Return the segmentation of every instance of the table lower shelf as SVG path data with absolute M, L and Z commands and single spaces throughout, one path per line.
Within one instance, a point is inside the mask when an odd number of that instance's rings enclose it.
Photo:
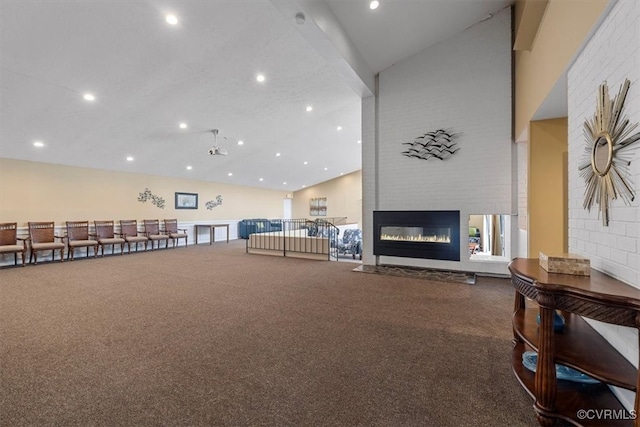
M 563 420 L 578 426 L 634 426 L 630 415 L 616 398 L 605 383 L 593 384 L 586 384 L 557 380 L 557 387 L 555 413 L 548 415 Z M 535 400 L 535 373 L 525 368 L 522 363 L 522 356 L 523 352 L 532 350 L 520 342 L 515 345 L 512 354 L 512 367 L 517 379 L 530 396 Z M 586 411 L 586 417 L 580 417 L 581 411 Z

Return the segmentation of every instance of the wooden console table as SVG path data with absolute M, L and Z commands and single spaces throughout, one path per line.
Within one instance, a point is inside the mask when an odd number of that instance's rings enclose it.
M 195 244 L 198 244 L 198 229 L 201 227 L 208 228 L 210 231 L 210 246 L 215 240 L 215 228 L 226 228 L 226 242 L 229 243 L 229 224 L 194 224 L 195 232 Z
M 586 322 L 580 316 L 618 325 L 640 328 L 640 290 L 592 269 L 591 276 L 584 276 L 549 273 L 539 266 L 539 260 L 516 258 L 509 265 L 512 283 L 516 291 L 513 320 L 514 346 L 512 357 L 513 370 L 520 383 L 535 401 L 534 408 L 540 425 L 553 425 L 558 418 L 579 426 L 599 425 L 640 427 L 640 392 L 640 376 L 637 369 L 619 353 Z M 555 363 L 576 369 L 600 381 L 600 384 L 584 384 L 556 379 Z M 612 385 L 637 392 L 634 407 L 635 414 L 628 413 L 606 385 Z M 529 371 L 522 364 L 522 353 L 531 350 L 538 352 L 536 373 Z M 566 320 L 564 332 L 554 333 L 554 313 L 556 309 L 561 311 Z M 540 313 L 540 326 L 538 327 L 536 317 Z M 526 303 L 525 297 L 538 304 Z

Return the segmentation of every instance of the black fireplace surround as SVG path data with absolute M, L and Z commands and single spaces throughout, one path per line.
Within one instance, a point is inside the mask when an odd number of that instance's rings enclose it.
M 460 211 L 373 211 L 374 233 L 374 255 L 380 255 L 441 260 L 460 261 Z

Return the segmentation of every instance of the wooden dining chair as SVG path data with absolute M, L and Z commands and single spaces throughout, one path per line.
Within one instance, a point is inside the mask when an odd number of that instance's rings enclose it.
M 33 262 L 37 265 L 38 252 L 52 250 L 52 261 L 55 260 L 55 251 L 60 250 L 60 261 L 64 262 L 64 253 L 65 245 L 63 242 L 63 237 L 55 234 L 55 226 L 54 222 L 28 222 L 29 235 L 30 257 L 29 262 Z M 60 238 L 59 242 L 55 241 Z
M 160 230 L 159 224 L 159 220 L 155 219 L 156 220 L 150 219 L 152 220 L 143 220 L 143 225 L 144 233 L 151 243 L 151 248 L 153 252 L 154 248 L 154 243 L 157 242 L 158 249 L 160 249 L 160 242 L 165 240 L 165 250 L 168 246 L 169 235 L 165 234 L 162 234 Z
M 93 248 L 93 252 L 94 258 L 97 257 L 98 241 L 90 238 L 89 231 L 89 221 L 66 221 L 66 237 L 68 249 L 67 254 L 67 261 L 70 257 L 73 262 L 75 253 L 75 249 L 86 247 L 87 259 L 89 256 L 89 248 Z
M 116 244 L 120 245 L 120 255 L 124 254 L 124 249 L 125 239 L 121 237 L 116 237 L 114 220 L 95 220 L 94 223 L 95 236 L 98 242 L 99 247 L 101 251 L 101 256 L 104 257 L 104 245 L 111 245 L 111 253 L 114 254 L 114 248 Z
M 17 237 L 17 223 L 0 223 L 0 254 L 9 254 L 13 253 L 14 257 L 14 265 L 17 265 L 17 255 L 20 254 L 23 268 L 25 265 L 26 239 Z
M 164 231 L 169 237 L 172 241 L 172 247 L 174 247 L 178 244 L 180 239 L 185 239 L 185 248 L 188 244 L 187 241 L 188 237 L 187 230 L 178 228 L 178 223 L 177 219 L 164 219 Z
M 128 246 L 128 253 L 132 252 L 131 251 L 131 243 L 135 243 L 136 253 L 138 250 L 138 243 L 145 243 L 145 251 L 147 251 L 147 247 L 149 240 L 145 235 L 143 235 L 138 231 L 137 220 L 120 220 L 120 234 L 127 244 Z

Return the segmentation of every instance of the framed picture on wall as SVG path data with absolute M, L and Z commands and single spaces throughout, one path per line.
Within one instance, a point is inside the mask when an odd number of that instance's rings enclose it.
M 322 198 L 310 198 L 310 216 L 326 216 L 327 210 L 327 201 L 326 197 Z
M 198 209 L 198 193 L 187 193 L 175 192 L 175 209 Z

